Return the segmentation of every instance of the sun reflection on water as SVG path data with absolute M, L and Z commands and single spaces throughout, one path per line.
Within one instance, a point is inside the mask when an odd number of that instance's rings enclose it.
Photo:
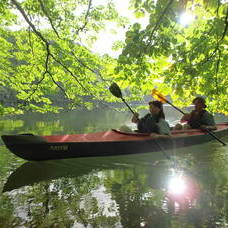
M 168 185 L 168 192 L 172 194 L 178 194 L 176 195 L 184 194 L 186 190 L 187 189 L 185 180 L 183 179 L 182 175 L 176 175 L 178 176 L 174 176 L 170 178 Z
M 178 171 L 173 171 L 172 174 L 167 183 L 167 196 L 169 200 L 173 204 L 175 212 L 185 211 L 187 209 L 192 207 L 196 204 L 198 196 L 199 196 L 199 186 L 194 178 L 186 175 L 182 172 Z

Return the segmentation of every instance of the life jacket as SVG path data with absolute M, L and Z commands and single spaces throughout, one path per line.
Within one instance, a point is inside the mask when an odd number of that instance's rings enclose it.
M 195 110 L 194 109 L 191 113 L 191 116 L 189 120 L 188 119 L 188 123 L 191 127 L 191 128 L 195 129 L 200 128 L 200 125 L 202 125 L 201 120 L 203 116 L 206 111 L 207 110 L 201 110 L 203 111 L 199 112 Z
M 136 132 L 145 133 L 159 133 L 159 130 L 157 125 L 158 119 L 159 118 L 155 115 L 153 115 L 149 113 L 148 114 L 139 120 L 137 127 L 138 127 L 138 131 Z

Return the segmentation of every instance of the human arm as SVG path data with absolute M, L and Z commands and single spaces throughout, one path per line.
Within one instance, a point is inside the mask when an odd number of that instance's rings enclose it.
M 190 120 L 191 116 L 191 113 L 187 113 L 183 115 L 180 121 L 181 122 L 185 122 L 189 120 Z
M 170 128 L 169 124 L 164 120 L 166 119 L 161 118 L 157 124 L 158 128 L 158 134 L 154 133 L 151 133 L 150 136 L 154 137 L 158 137 L 160 138 L 165 137 L 169 137 L 171 133 L 170 130 Z

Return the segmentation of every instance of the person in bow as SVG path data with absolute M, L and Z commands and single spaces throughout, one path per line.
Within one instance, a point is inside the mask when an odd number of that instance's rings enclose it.
M 137 113 L 134 114 L 132 118 L 132 122 L 137 124 L 137 132 L 142 133 L 149 133 L 150 135 L 155 137 L 161 135 L 166 135 L 164 136 L 170 135 L 170 129 L 169 125 L 166 121 L 165 119 L 165 115 L 163 109 L 163 105 L 160 101 L 154 100 L 156 101 L 150 101 L 149 104 L 149 110 L 150 112 L 143 117 L 141 118 L 139 118 L 139 114 Z

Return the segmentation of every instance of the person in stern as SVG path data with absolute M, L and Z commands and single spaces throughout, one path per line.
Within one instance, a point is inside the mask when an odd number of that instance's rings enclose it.
M 150 101 L 149 104 L 149 109 L 150 113 L 146 114 L 144 117 L 140 118 L 138 113 L 135 113 L 132 118 L 132 122 L 137 124 L 137 132 L 142 133 L 151 133 L 149 134 L 153 137 L 166 137 L 170 135 L 170 129 L 169 125 L 166 121 L 165 119 L 165 115 L 163 109 L 163 105 L 160 101 L 154 100 L 156 101 Z
M 183 116 L 180 121 L 182 123 L 178 123 L 174 128 L 175 130 L 188 129 L 201 129 L 216 130 L 216 127 L 213 115 L 207 111 L 206 110 L 206 103 L 204 98 L 202 97 L 197 97 L 193 100 L 192 104 L 193 103 L 195 107 L 193 111 L 184 115 Z

